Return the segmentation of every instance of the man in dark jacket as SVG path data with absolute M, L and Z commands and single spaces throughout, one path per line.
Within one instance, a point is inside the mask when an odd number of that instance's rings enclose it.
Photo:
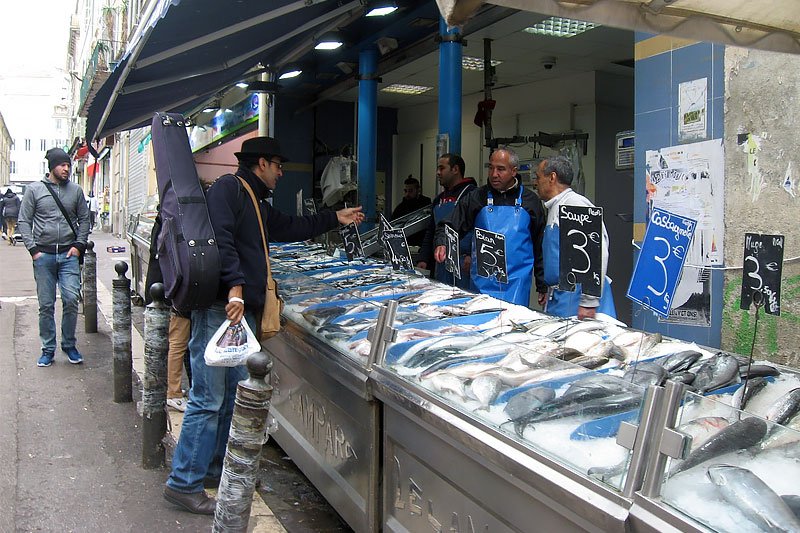
M 512 303 L 529 306 L 532 278 L 535 278 L 537 293 L 544 293 L 548 290 L 544 280 L 544 270 L 542 256 L 542 240 L 545 223 L 544 212 L 540 199 L 533 190 L 524 187 L 517 176 L 519 161 L 517 154 L 508 147 L 494 151 L 490 158 L 488 184 L 474 190 L 459 201 L 450 218 L 438 223 L 434 241 L 434 258 L 441 264 L 446 258 L 446 238 L 443 225 L 450 225 L 462 237 L 470 231 L 476 230 L 472 251 L 471 278 L 475 289 Z
M 14 236 L 16 232 L 17 221 L 19 213 L 21 202 L 18 196 L 9 188 L 0 199 L 0 211 L 2 214 L 5 231 L 8 237 L 8 241 L 10 245 L 16 245 L 16 240 Z
M 257 326 L 256 318 L 262 311 L 265 299 L 267 269 L 257 215 L 247 191 L 240 181 L 240 177 L 251 187 L 258 201 L 268 240 L 288 242 L 305 240 L 335 228 L 338 224 L 360 223 L 365 219 L 360 207 L 325 212 L 303 217 L 286 215 L 271 206 L 267 201 L 282 174 L 282 165 L 286 160 L 277 141 L 269 137 L 257 137 L 244 141 L 240 152 L 235 154 L 240 163 L 236 173 L 221 176 L 207 191 L 206 200 L 220 255 L 221 268 L 218 301 L 209 308 L 192 312 L 189 346 L 193 381 L 178 443 L 173 456 L 172 471 L 167 481 L 164 493 L 164 498 L 190 512 L 201 514 L 214 514 L 216 502 L 202 489 L 210 484 L 216 487 L 220 477 L 234 402 L 237 383 L 248 376 L 245 367 L 208 367 L 204 361 L 204 350 L 214 333 L 227 318 L 235 325 L 244 317 L 251 326 Z
M 82 188 L 70 180 L 71 158 L 62 149 L 52 148 L 46 154 L 50 171 L 48 177 L 41 181 L 32 183 L 26 188 L 19 214 L 19 229 L 25 246 L 32 257 L 39 307 L 39 333 L 42 345 L 42 352 L 37 364 L 40 367 L 49 367 L 53 362 L 56 346 L 56 327 L 54 315 L 57 284 L 61 295 L 62 306 L 61 346 L 71 364 L 83 363 L 83 358 L 77 349 L 75 336 L 80 288 L 79 256 L 85 251 L 89 230 L 88 210 Z M 59 201 L 66 214 L 62 212 Z
M 447 153 L 442 155 L 438 161 L 436 174 L 443 191 L 434 198 L 431 221 L 425 233 L 418 255 L 418 268 L 433 270 L 433 276 L 438 280 L 449 285 L 453 285 L 453 274 L 445 270 L 444 265 L 437 265 L 434 260 L 433 253 L 433 243 L 436 227 L 438 223 L 448 218 L 461 198 L 467 196 L 469 192 L 477 187 L 474 178 L 464 178 L 465 168 L 465 163 L 462 157 L 456 154 Z M 460 288 L 470 289 L 470 271 L 472 242 L 473 237 L 472 232 L 468 232 L 461 240 L 459 244 L 459 249 L 461 257 L 461 278 L 457 284 Z

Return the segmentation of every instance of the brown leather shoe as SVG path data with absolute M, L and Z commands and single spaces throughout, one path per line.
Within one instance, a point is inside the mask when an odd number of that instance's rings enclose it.
M 174 490 L 169 487 L 165 487 L 163 495 L 167 501 L 189 512 L 196 514 L 214 515 L 216 506 L 216 500 L 208 495 L 205 491 L 196 493 L 182 493 Z

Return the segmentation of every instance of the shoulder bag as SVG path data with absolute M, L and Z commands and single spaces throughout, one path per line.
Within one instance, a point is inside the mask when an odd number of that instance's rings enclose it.
M 58 207 L 68 224 L 73 233 L 77 242 L 78 237 L 77 230 L 74 224 L 70 218 L 63 204 L 58 196 L 53 189 L 51 183 L 44 182 L 44 184 L 55 201 Z M 80 253 L 78 257 L 80 265 L 83 265 L 84 259 L 84 253 Z
M 239 176 L 235 176 L 238 178 L 249 195 L 257 216 L 265 256 L 267 280 L 266 279 L 265 301 L 261 317 L 259 322 L 260 326 L 257 335 L 260 341 L 264 341 L 274 336 L 281 331 L 281 327 L 280 316 L 283 309 L 283 302 L 278 295 L 277 286 L 271 274 L 271 269 L 266 237 L 261 211 L 254 193 L 249 184 Z

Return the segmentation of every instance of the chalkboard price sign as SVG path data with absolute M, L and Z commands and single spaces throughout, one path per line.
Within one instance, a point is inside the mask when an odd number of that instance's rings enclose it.
M 560 205 L 559 211 L 560 250 L 559 257 L 559 290 L 574 292 L 577 284 L 581 284 L 581 292 L 585 295 L 600 297 L 603 285 L 602 281 L 603 209 L 599 207 Z
M 384 254 L 389 260 L 395 270 L 413 270 L 413 265 L 410 253 L 404 232 L 401 227 L 396 229 L 388 229 L 383 231 L 381 238 Z
M 363 250 L 359 232 L 355 223 L 352 223 L 342 227 L 339 231 L 342 238 L 345 252 L 349 261 L 352 261 L 354 257 L 364 257 Z
M 505 237 L 501 234 L 477 228 L 475 230 L 476 255 L 477 265 L 476 264 L 477 275 L 486 278 L 492 278 L 501 283 L 508 283 L 508 275 L 507 270 Z
M 445 269 L 453 274 L 455 279 L 461 280 L 460 263 L 459 237 L 457 232 L 447 224 L 444 227 L 447 240 L 447 256 L 445 262 Z
M 313 198 L 306 198 L 308 199 L 304 199 L 303 203 L 306 213 L 307 214 L 312 215 L 317 214 L 317 210 L 315 202 Z
M 669 313 L 675 291 L 697 223 L 696 221 L 658 208 L 653 208 L 635 269 L 627 293 L 628 298 L 652 310 L 659 315 L 666 318 Z
M 754 300 L 764 306 L 764 311 L 769 314 L 780 316 L 780 298 L 782 267 L 784 251 L 785 237 L 781 235 L 770 235 L 747 233 L 745 235 L 743 259 L 743 275 L 740 307 L 745 310 L 749 309 Z

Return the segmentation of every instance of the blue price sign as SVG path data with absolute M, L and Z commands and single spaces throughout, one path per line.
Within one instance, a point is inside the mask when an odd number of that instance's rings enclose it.
M 685 259 L 697 225 L 697 221 L 657 208 L 653 208 L 640 253 L 627 294 L 628 298 L 652 310 L 664 318 L 668 316 L 675 289 L 678 283 Z

